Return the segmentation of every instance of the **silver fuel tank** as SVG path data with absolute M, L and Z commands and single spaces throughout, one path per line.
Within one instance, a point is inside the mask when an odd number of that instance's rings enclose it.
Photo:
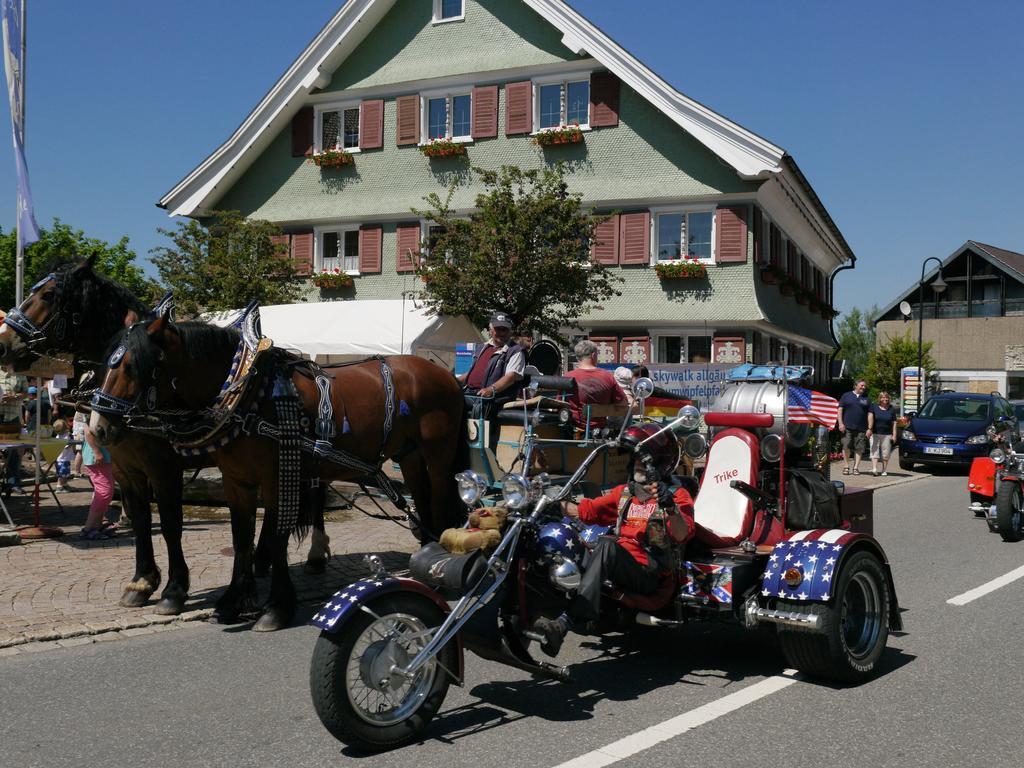
M 782 384 L 774 382 L 748 382 L 741 381 L 726 383 L 722 392 L 709 409 L 712 412 L 743 413 L 768 413 L 775 416 L 775 424 L 769 428 L 760 428 L 752 430 L 760 437 L 770 434 L 782 435 L 784 389 Z M 786 443 L 792 447 L 800 447 L 806 444 L 812 433 L 811 424 L 790 422 Z

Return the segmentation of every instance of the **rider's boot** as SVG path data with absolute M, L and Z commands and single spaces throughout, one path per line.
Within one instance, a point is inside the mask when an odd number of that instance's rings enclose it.
M 570 628 L 568 616 L 563 615 L 555 619 L 550 619 L 543 617 L 537 619 L 534 625 L 534 630 L 542 634 L 545 638 L 541 645 L 541 650 L 550 657 L 556 657 Z

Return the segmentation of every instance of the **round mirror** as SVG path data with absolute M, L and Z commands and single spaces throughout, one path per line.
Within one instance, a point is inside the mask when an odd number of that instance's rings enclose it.
M 640 377 L 632 384 L 633 393 L 638 399 L 643 400 L 651 396 L 654 390 L 654 383 L 649 377 Z
M 700 422 L 700 413 L 699 409 L 692 405 L 687 405 L 678 410 L 677 419 L 674 425 L 688 430 L 697 428 Z

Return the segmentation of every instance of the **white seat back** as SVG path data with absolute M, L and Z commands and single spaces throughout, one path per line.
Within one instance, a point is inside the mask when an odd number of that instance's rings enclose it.
M 751 434 L 729 429 L 715 438 L 711 445 L 699 493 L 694 505 L 694 512 L 697 537 L 713 546 L 723 546 L 737 543 L 748 535 L 751 527 L 753 512 L 751 502 L 738 491 L 730 487 L 730 481 L 739 480 L 755 486 L 758 467 L 757 441 Z

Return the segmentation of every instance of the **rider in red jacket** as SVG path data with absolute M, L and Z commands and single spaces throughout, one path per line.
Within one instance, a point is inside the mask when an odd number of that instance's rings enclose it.
M 663 574 L 671 568 L 667 556 L 670 545 L 682 546 L 694 535 L 693 500 L 685 489 L 671 486 L 671 475 L 679 461 L 678 442 L 670 432 L 660 432 L 653 424 L 629 429 L 623 438 L 637 446 L 632 463 L 632 482 L 615 488 L 605 495 L 594 499 L 582 499 L 578 505 L 566 502 L 566 514 L 588 524 L 615 526 L 615 536 L 603 536 L 584 560 L 582 581 L 568 611 L 555 619 L 539 618 L 533 627 L 546 638 L 541 647 L 547 655 L 556 656 L 567 632 L 577 624 L 596 620 L 599 615 L 601 584 L 606 578 L 625 591 L 640 594 L 650 594 L 656 590 Z M 653 436 L 651 440 L 640 445 L 641 441 Z

